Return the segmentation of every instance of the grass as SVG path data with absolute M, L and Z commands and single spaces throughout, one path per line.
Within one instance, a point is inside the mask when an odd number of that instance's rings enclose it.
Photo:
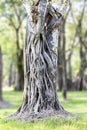
M 67 101 L 63 101 L 60 91 L 58 94 L 60 101 L 62 105 L 67 111 L 71 112 L 76 115 L 76 118 L 72 119 L 62 119 L 64 120 L 56 119 L 57 118 L 45 120 L 41 122 L 36 121 L 35 123 L 26 123 L 15 121 L 8 121 L 4 119 L 2 118 L 4 118 L 15 112 L 20 105 L 21 105 L 22 101 L 22 92 L 15 92 L 12 90 L 5 89 L 3 93 L 4 100 L 9 102 L 13 105 L 10 108 L 6 109 L 0 109 L 0 119 L 1 117 L 0 124 L 0 130 L 87 130 L 87 92 L 83 91 L 84 92 L 68 92 L 68 97 Z

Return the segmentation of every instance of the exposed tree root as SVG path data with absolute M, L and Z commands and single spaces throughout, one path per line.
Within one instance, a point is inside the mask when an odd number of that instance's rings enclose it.
M 52 110 L 44 110 L 41 112 L 33 113 L 35 112 L 30 113 L 27 111 L 20 114 L 21 113 L 15 114 L 13 115 L 8 118 L 9 119 L 17 120 L 25 122 L 34 122 L 38 120 L 39 121 L 45 120 L 45 119 L 60 118 L 61 119 L 72 118 L 74 115 L 70 113 L 65 111 L 61 111 L 60 109 L 60 111 Z

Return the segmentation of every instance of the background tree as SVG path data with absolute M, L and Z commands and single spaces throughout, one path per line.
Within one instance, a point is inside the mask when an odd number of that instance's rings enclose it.
M 78 83 L 79 87 L 78 85 L 79 89 L 79 90 L 83 90 L 83 81 L 85 68 L 87 67 L 86 62 L 86 55 L 84 49 L 84 39 L 83 41 L 84 38 L 82 36 L 82 23 L 84 15 L 84 13 L 86 5 L 86 0 L 84 0 L 83 10 L 82 10 L 80 18 L 78 20 L 78 30 L 77 35 L 79 39 L 80 47 L 80 61 L 81 59 L 80 64 L 79 77 L 79 85 Z
M 23 47 L 22 42 L 23 44 L 23 40 L 22 38 L 18 38 L 22 36 L 21 30 L 21 26 L 23 21 L 25 17 L 25 13 L 21 6 L 20 7 L 20 2 L 13 0 L 8 0 L 6 1 L 2 1 L 2 4 L 1 2 L 3 9 L 2 7 L 2 12 L 4 16 L 8 21 L 8 25 L 9 23 L 10 25 L 13 29 L 15 33 L 16 41 L 15 40 L 16 46 L 16 53 L 17 59 L 16 64 L 17 62 L 16 66 L 17 64 L 17 79 L 16 77 L 17 81 L 16 79 L 17 82 L 15 84 L 15 90 L 22 90 L 24 86 L 24 77 L 23 62 Z
M 66 67 L 66 29 L 65 31 L 66 22 L 69 11 L 68 11 L 65 17 L 63 17 L 61 23 L 59 27 L 59 31 L 58 44 L 58 82 L 60 90 L 62 90 L 62 94 L 64 100 L 65 99 L 67 98 L 67 74 L 66 70 L 67 72 Z M 61 1 L 64 2 L 63 0 Z
M 85 39 L 86 29 L 87 31 L 86 27 L 85 30 L 83 29 L 83 25 L 85 13 L 86 1 L 84 0 L 82 5 L 82 9 L 80 10 L 80 14 L 77 19 L 77 21 L 75 27 L 76 28 L 75 33 L 73 40 L 72 44 L 73 43 L 74 45 L 77 39 L 77 46 L 80 45 L 79 50 L 80 62 L 79 71 L 78 69 L 79 72 L 77 74 L 77 80 L 76 78 L 77 82 L 76 80 L 77 84 L 76 82 L 76 88 L 79 90 L 83 90 L 84 86 L 85 77 L 84 79 L 84 77 L 85 73 L 84 73 L 86 69 L 87 65 L 86 67 L 86 50 L 85 46 L 86 48 L 85 43 Z M 82 31 L 84 30 L 84 32 Z

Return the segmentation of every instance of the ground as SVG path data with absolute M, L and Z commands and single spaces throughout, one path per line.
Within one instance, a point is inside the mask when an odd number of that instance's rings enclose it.
M 59 91 L 59 95 L 60 101 L 63 107 L 68 111 L 73 113 L 74 115 L 75 113 L 75 118 L 71 119 L 64 119 L 62 120 L 54 118 L 54 119 L 45 120 L 41 122 L 36 121 L 35 123 L 27 123 L 11 121 L 6 121 L 8 120 L 2 119 L 4 118 L 15 112 L 20 105 L 22 101 L 22 92 L 14 92 L 10 89 L 11 90 L 5 89 L 4 92 L 4 96 L 3 94 L 5 101 L 11 102 L 10 103 L 13 105 L 9 108 L 5 109 L 0 109 L 0 130 L 13 130 L 11 129 L 16 130 L 87 130 L 87 92 L 68 92 L 68 97 L 67 101 L 63 101 L 62 96 L 61 98 L 61 94 Z

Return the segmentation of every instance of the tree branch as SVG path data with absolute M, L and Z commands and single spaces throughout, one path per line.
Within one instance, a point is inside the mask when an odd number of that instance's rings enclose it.
M 30 8 L 31 6 L 29 2 L 27 1 L 29 0 L 21 0 L 28 14 L 30 13 Z
M 68 11 L 70 7 L 70 0 L 65 0 L 62 5 L 60 9 L 61 14 L 64 16 Z

